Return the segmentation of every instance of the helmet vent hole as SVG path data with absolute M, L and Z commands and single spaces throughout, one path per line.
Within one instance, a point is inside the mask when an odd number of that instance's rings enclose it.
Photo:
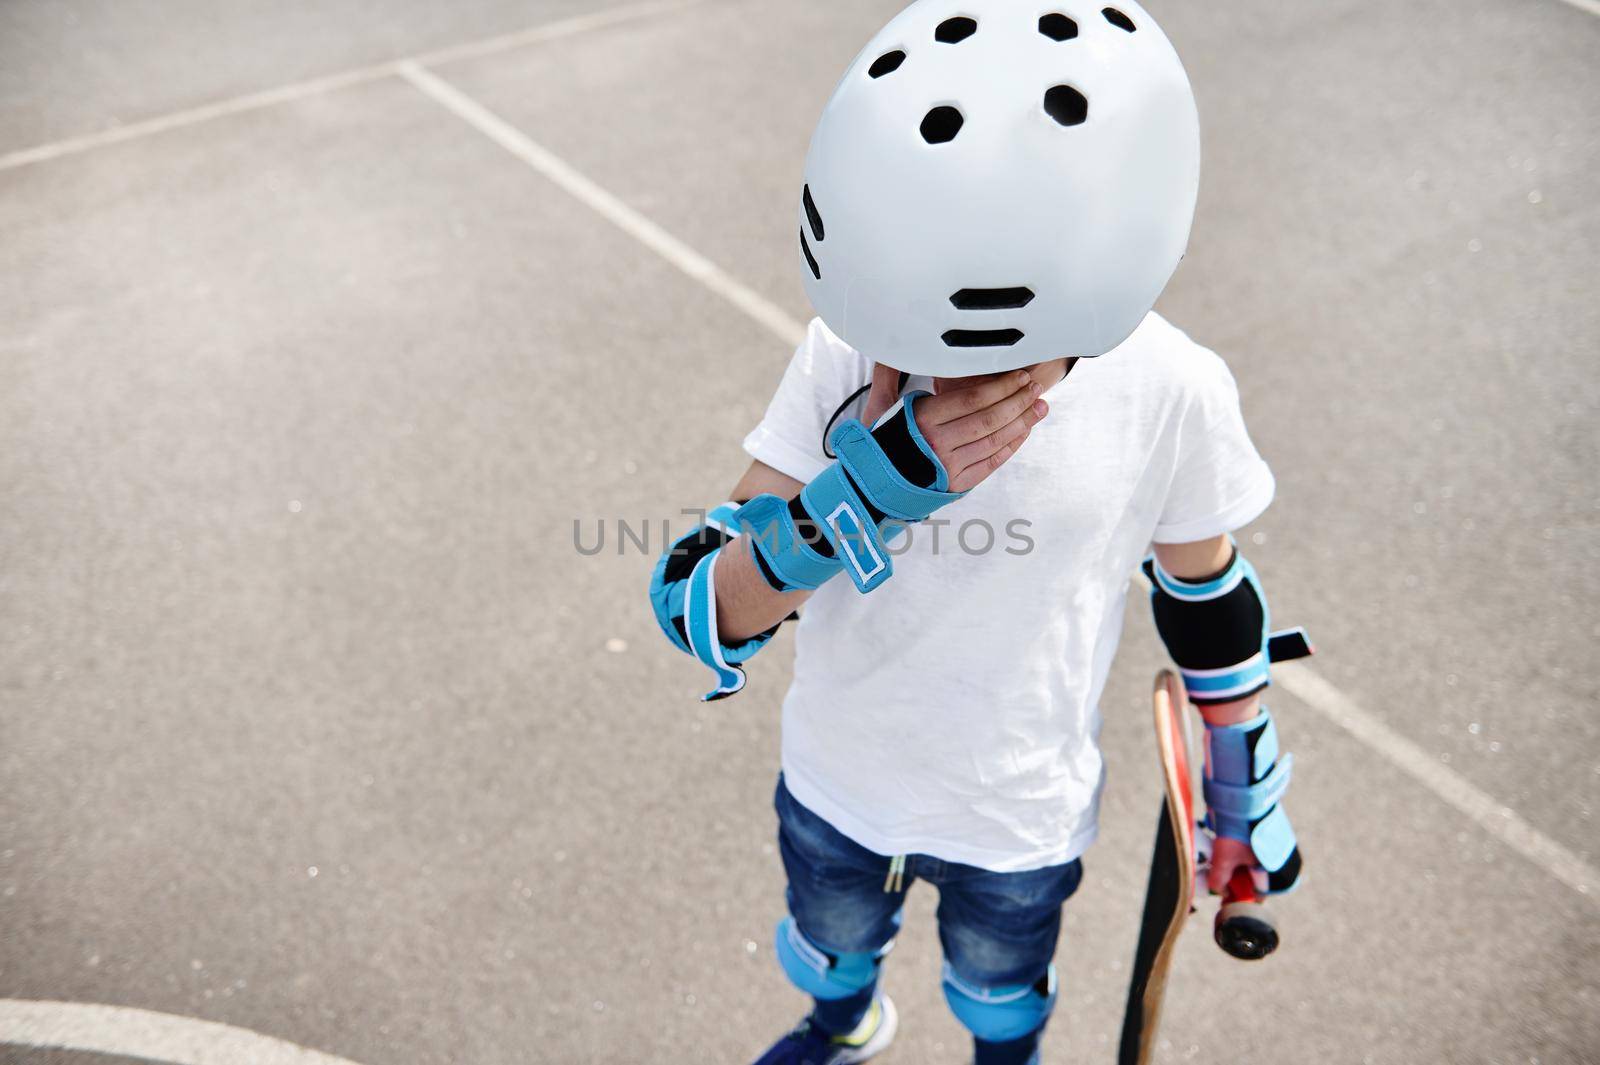
M 800 233 L 800 244 L 805 259 L 815 279 L 820 281 L 822 277 L 820 266 L 810 248 L 803 229 Z
M 868 76 L 874 79 L 880 78 L 898 69 L 906 59 L 906 52 L 899 50 L 892 50 L 878 57 L 871 65 L 868 70 Z
M 977 32 L 977 23 L 973 18 L 958 16 L 946 20 L 938 25 L 935 32 L 935 40 L 941 43 L 950 44 L 955 44 L 965 40 Z
M 1025 307 L 1035 298 L 1034 291 L 1025 287 L 1013 287 L 1011 288 L 979 289 L 963 289 L 950 296 L 950 303 L 959 310 L 985 310 L 1018 309 Z
M 1102 14 L 1108 23 L 1130 34 L 1136 31 L 1136 27 L 1132 20 L 1120 10 L 1110 7 L 1102 9 Z
M 964 123 L 964 119 L 960 111 L 950 106 L 938 106 L 929 111 L 921 123 L 920 131 L 923 138 L 928 144 L 942 144 L 953 140 L 960 131 Z
M 803 206 L 813 235 L 820 244 L 825 238 L 825 233 L 823 221 L 810 192 L 808 184 L 803 189 Z
M 1078 36 L 1078 24 L 1071 18 L 1061 13 L 1049 13 L 1039 18 L 1038 29 L 1041 34 L 1057 42 L 1071 40 Z
M 1058 85 L 1047 90 L 1044 99 L 1044 109 L 1055 121 L 1064 126 L 1074 126 L 1086 122 L 1088 110 L 1088 101 L 1078 90 L 1066 85 Z
M 980 330 L 965 330 L 953 329 L 942 334 L 942 339 L 947 346 L 961 348 L 996 347 L 1011 347 L 1024 339 L 1025 334 L 1016 329 Z

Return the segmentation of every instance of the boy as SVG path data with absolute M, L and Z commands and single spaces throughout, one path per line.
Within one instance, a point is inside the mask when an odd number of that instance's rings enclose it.
M 1184 253 L 1198 188 L 1199 128 L 1189 83 L 1170 43 L 1140 6 L 1061 3 L 1038 13 L 1001 0 L 919 0 L 893 20 L 852 64 L 825 110 L 811 145 L 799 214 L 801 274 L 817 315 L 746 450 L 755 460 L 726 503 L 661 558 L 650 592 L 664 634 L 715 671 L 714 699 L 739 691 L 747 662 L 802 605 L 794 680 L 783 705 L 782 771 L 775 794 L 790 916 L 778 925 L 777 954 L 787 976 L 815 1001 L 809 1017 L 760 1057 L 760 1065 L 847 1065 L 868 1060 L 892 1041 L 898 1018 L 877 983 L 909 887 L 919 877 L 938 887 L 946 1001 L 973 1036 L 977 1065 L 1032 1064 L 1055 999 L 1054 955 L 1061 906 L 1078 885 L 1103 779 L 1097 703 L 1115 652 L 1130 573 L 1153 542 L 1154 620 L 1208 722 L 1207 795 L 1216 842 L 1213 887 L 1246 864 L 1266 890 L 1287 890 L 1300 869 L 1293 834 L 1279 804 L 1290 769 L 1258 694 L 1267 686 L 1267 614 L 1258 579 L 1228 536 L 1268 506 L 1275 483 L 1247 436 L 1228 368 L 1150 310 Z

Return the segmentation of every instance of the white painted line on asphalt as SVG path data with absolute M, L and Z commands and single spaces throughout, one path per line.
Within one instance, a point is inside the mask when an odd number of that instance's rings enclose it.
M 416 55 L 399 61 L 434 67 L 452 62 L 495 54 L 555 39 L 573 36 L 702 4 L 708 0 L 649 0 L 644 2 L 605 9 L 474 42 L 470 42 Z
M 52 1001 L 4 1000 L 0 1000 L 0 1045 L 72 1050 L 183 1065 L 355 1065 L 354 1062 L 244 1029 L 200 1019 L 119 1006 Z
M 1600 17 L 1600 0 L 1562 0 L 1560 1 L 1580 10 Z
M 236 97 L 210 104 L 31 148 L 0 155 L 0 171 L 15 169 L 229 116 L 328 92 L 393 75 L 395 64 L 386 63 L 344 72 Z
M 565 19 L 475 42 L 445 48 L 413 57 L 370 65 L 239 96 L 209 104 L 1 155 L 0 171 L 19 168 L 120 143 L 321 94 L 397 75 L 402 62 L 438 64 L 478 57 L 587 32 L 699 4 L 707 0 L 652 0 Z
M 1513 811 L 1445 766 L 1438 759 L 1385 724 L 1303 662 L 1283 662 L 1272 666 L 1273 682 L 1366 745 L 1507 846 L 1595 904 L 1600 903 L 1600 871 L 1557 842 L 1544 834 Z M 1140 571 L 1132 583 L 1146 595 L 1152 590 L 1148 578 Z
M 726 273 L 716 264 L 599 185 L 571 165 L 432 72 L 412 62 L 399 63 L 401 75 L 435 101 L 694 280 L 729 302 L 792 348 L 803 338 L 805 327 L 772 302 Z
M 1600 872 L 1577 855 L 1538 830 L 1510 808 L 1444 766 L 1437 758 L 1388 726 L 1374 714 L 1366 710 L 1309 667 L 1296 661 L 1273 666 L 1274 682 L 1374 750 L 1511 849 L 1575 891 L 1600 905 Z

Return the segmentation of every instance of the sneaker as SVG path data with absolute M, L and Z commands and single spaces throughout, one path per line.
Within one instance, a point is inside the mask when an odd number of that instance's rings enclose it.
M 892 999 L 880 994 L 855 1030 L 845 1035 L 831 1037 L 813 1025 L 809 1018 L 778 1042 L 756 1061 L 755 1065 L 858 1065 L 877 1055 L 889 1046 L 897 1032 L 898 1018 Z

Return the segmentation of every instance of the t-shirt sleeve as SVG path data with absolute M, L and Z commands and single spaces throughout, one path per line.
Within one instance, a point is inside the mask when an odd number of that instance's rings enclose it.
M 1153 538 L 1156 543 L 1184 543 L 1203 540 L 1236 530 L 1252 521 L 1267 509 L 1275 494 L 1275 479 L 1248 435 L 1241 409 L 1237 386 L 1225 363 L 1213 353 L 1202 349 L 1203 367 L 1199 367 L 1189 388 L 1179 428 L 1175 474 Z
M 827 423 L 843 401 L 868 380 L 869 366 L 863 357 L 831 333 L 819 319 L 811 321 L 761 421 L 742 442 L 749 456 L 799 481 L 810 482 L 831 464 L 823 450 L 823 437 Z M 841 418 L 853 415 L 848 410 Z

